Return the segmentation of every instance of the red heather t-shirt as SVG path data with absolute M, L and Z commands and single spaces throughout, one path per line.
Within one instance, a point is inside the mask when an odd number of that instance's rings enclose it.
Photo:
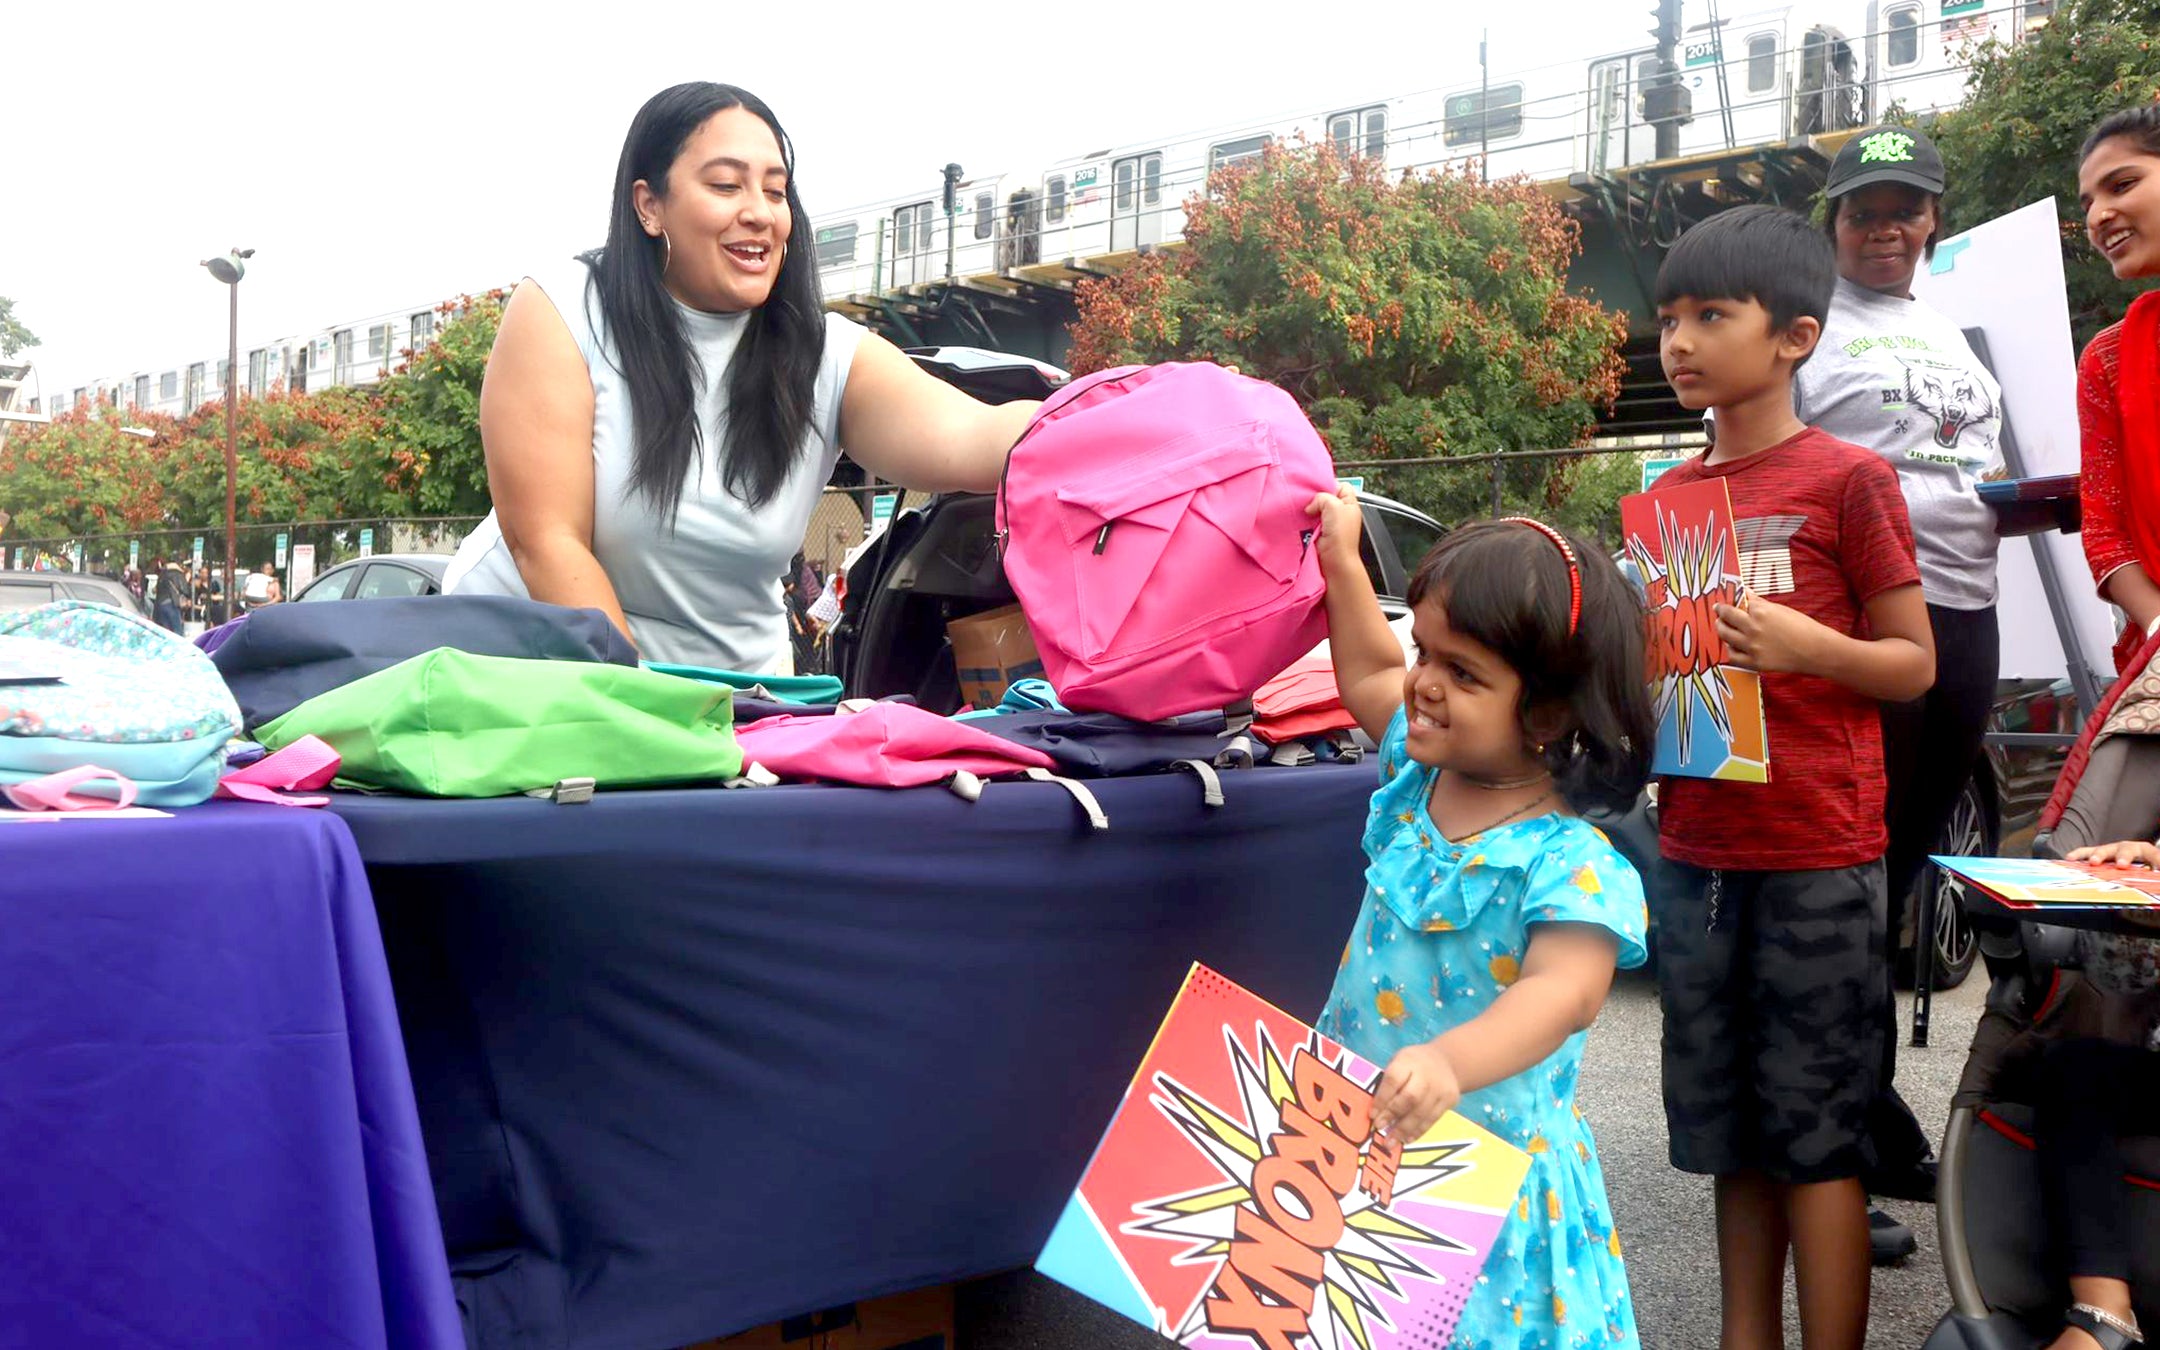
M 1768 672 L 1762 676 L 1771 782 L 1763 784 L 1675 777 L 1661 778 L 1659 820 L 1662 856 L 1708 869 L 1788 871 L 1856 866 L 1880 858 L 1888 848 L 1884 817 L 1885 780 L 1878 702 L 1820 677 Z M 1804 613 L 1840 634 L 1867 637 L 1864 603 L 1887 591 L 1919 582 L 1911 527 L 1895 470 L 1882 457 L 1812 428 L 1745 460 L 1708 467 L 1700 456 L 1668 470 L 1659 487 L 1723 478 L 1735 514 L 1743 579 L 1756 594 Z

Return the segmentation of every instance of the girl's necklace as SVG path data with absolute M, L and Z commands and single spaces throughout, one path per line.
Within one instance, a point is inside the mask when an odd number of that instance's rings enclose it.
M 1452 843 L 1478 837 L 1513 821 L 1525 815 L 1551 798 L 1553 794 L 1552 789 L 1548 787 L 1545 791 L 1483 827 L 1463 835 L 1458 839 L 1451 838 Z
M 1510 790 L 1531 785 L 1547 779 L 1551 776 L 1549 770 L 1541 770 L 1513 779 L 1483 779 L 1458 771 L 1455 776 L 1472 786 L 1491 791 Z

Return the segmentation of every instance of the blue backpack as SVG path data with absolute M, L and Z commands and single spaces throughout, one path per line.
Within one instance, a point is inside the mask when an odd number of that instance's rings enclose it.
M 225 747 L 240 728 L 239 708 L 210 660 L 183 638 L 119 608 L 70 599 L 0 616 L 0 783 L 19 783 L 91 764 L 122 774 L 136 784 L 138 804 L 161 807 L 194 805 L 211 797 L 223 768 Z M 93 781 L 72 789 L 85 795 L 115 795 L 113 783 Z
M 1112 777 L 1171 771 L 1188 771 L 1200 778 L 1207 806 L 1224 804 L 1217 769 L 1253 767 L 1254 745 L 1220 710 L 1192 713 L 1156 722 L 1141 722 L 1115 714 L 1044 710 L 968 719 L 971 727 L 1043 752 L 1056 762 L 1060 772 L 1077 777 Z

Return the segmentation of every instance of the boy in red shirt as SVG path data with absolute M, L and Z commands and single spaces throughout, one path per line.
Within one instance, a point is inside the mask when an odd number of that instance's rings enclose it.
M 1662 266 L 1656 292 L 1662 366 L 1684 407 L 1716 410 L 1716 445 L 1705 455 L 1670 470 L 1660 486 L 1723 478 L 1731 495 L 1747 595 L 1716 614 L 1731 663 L 1761 672 L 1772 780 L 1765 784 L 1667 777 L 1660 784 L 1661 875 L 1655 898 L 1664 1025 L 1664 1097 L 1674 1166 L 1715 1177 L 1723 1350 L 1780 1346 L 1787 1251 L 1794 1260 L 1801 1320 L 1808 1350 L 1861 1350 L 1866 1330 L 1871 1251 L 1862 1174 L 1886 993 L 1884 773 L 1877 702 L 1918 698 L 1934 681 L 1934 651 L 1906 510 L 1895 472 L 1880 456 L 1802 425 L 1793 412 L 1791 375 L 1815 348 L 1835 282 L 1830 244 L 1799 215 L 1756 205 L 1724 212 L 1684 233 Z

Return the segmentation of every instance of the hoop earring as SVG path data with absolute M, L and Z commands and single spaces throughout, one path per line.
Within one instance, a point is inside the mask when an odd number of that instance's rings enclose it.
M 672 258 L 672 251 L 671 240 L 663 227 L 661 234 L 664 249 L 662 271 L 663 277 L 667 274 Z

